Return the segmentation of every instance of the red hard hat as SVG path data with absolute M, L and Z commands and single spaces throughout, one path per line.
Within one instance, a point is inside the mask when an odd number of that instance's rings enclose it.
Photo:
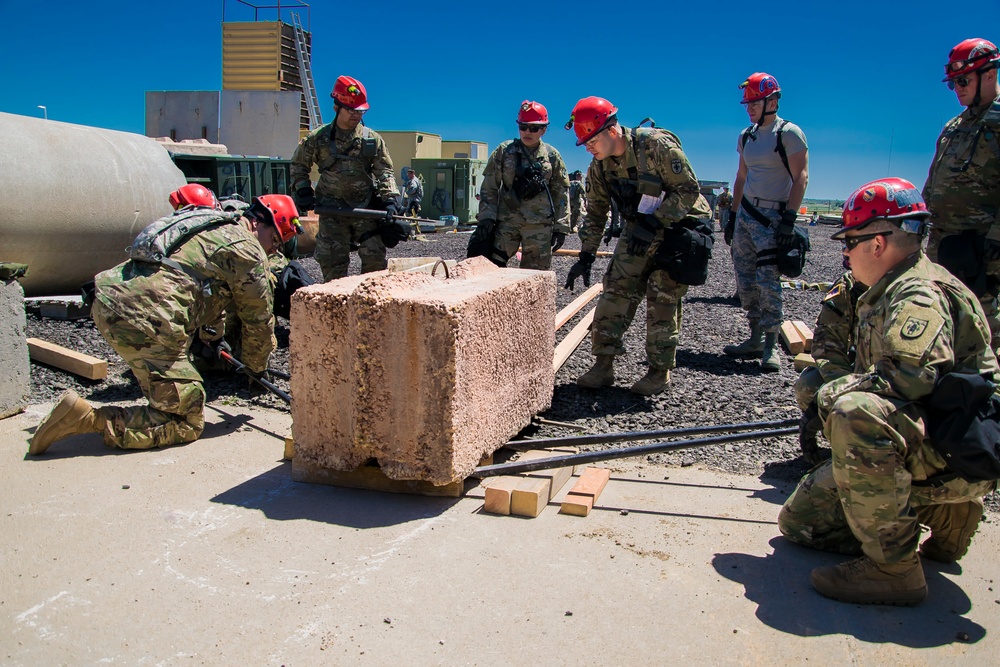
M 533 101 L 525 100 L 520 106 L 517 118 L 517 123 L 529 124 L 548 125 L 549 122 L 547 110 L 542 104 Z
M 957 77 L 981 70 L 994 63 L 1000 62 L 1000 52 L 995 44 L 982 38 L 971 38 L 961 42 L 953 48 L 949 54 L 948 62 L 945 66 L 946 77 L 942 80 L 946 82 Z
M 367 94 L 365 88 L 362 83 L 353 77 L 342 75 L 336 81 L 331 96 L 339 105 L 358 111 L 364 111 L 370 109 L 367 99 Z
M 763 72 L 755 72 L 738 87 L 743 90 L 743 95 L 741 103 L 745 104 L 768 98 L 775 94 L 780 93 L 780 86 L 775 77 Z
M 876 220 L 890 220 L 901 221 L 913 218 L 914 224 L 901 224 L 903 230 L 912 233 L 921 233 L 923 229 L 923 220 L 930 215 L 918 189 L 910 182 L 902 178 L 890 177 L 870 182 L 855 190 L 844 206 L 842 217 L 842 227 L 831 238 L 842 239 L 846 231 L 862 228 Z
M 577 137 L 576 145 L 580 146 L 617 121 L 616 115 L 619 110 L 606 99 L 592 96 L 579 100 L 572 112 L 570 120 L 566 123 L 565 128 L 574 130 Z
M 169 202 L 175 211 L 187 206 L 195 206 L 213 208 L 218 208 L 218 202 L 213 192 L 204 186 L 196 183 L 189 183 L 177 189 L 169 195 Z
M 292 198 L 288 195 L 270 194 L 254 198 L 252 206 L 248 209 L 249 213 L 262 216 L 266 221 L 276 227 L 283 242 L 290 241 L 296 234 L 300 234 L 304 231 L 299 223 L 299 214 Z

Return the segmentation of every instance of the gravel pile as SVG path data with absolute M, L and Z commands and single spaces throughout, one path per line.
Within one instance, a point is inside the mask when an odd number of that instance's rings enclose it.
M 690 288 L 683 305 L 683 327 L 677 357 L 678 366 L 666 391 L 649 399 L 629 393 L 628 387 L 645 373 L 645 307 L 641 304 L 625 340 L 628 352 L 616 360 L 617 386 L 598 391 L 579 389 L 574 380 L 593 364 L 588 337 L 557 374 L 552 408 L 539 417 L 582 425 L 588 433 L 608 433 L 788 419 L 800 416 L 791 389 L 797 375 L 786 351 L 780 373 L 760 373 L 758 361 L 728 358 L 721 352 L 724 345 L 744 339 L 749 330 L 742 309 L 734 299 L 735 281 L 730 254 L 719 233 L 706 285 Z M 123 361 L 112 351 L 90 320 L 66 321 L 42 318 L 28 311 L 28 335 L 55 342 L 75 350 L 109 360 L 109 378 L 92 382 L 41 364 L 32 364 L 32 403 L 52 402 L 65 388 L 75 388 L 82 396 L 100 402 L 130 402 L 143 400 L 140 390 Z M 801 457 L 796 437 L 790 436 L 649 455 L 643 463 L 667 466 L 699 464 L 726 471 L 761 476 L 773 482 L 793 482 L 809 469 Z M 842 272 L 841 244 L 828 238 L 835 228 L 822 225 L 809 228 L 812 246 L 801 280 L 807 283 L 834 281 Z M 225 372 L 206 375 L 208 399 L 238 407 L 252 404 L 256 408 L 286 410 L 283 401 L 269 394 L 251 395 L 244 377 Z M 409 241 L 388 252 L 392 257 L 434 256 L 464 260 L 468 234 L 427 234 L 425 240 Z M 802 320 L 813 327 L 823 291 L 794 289 L 784 291 L 785 320 Z M 584 290 L 579 280 L 574 292 L 561 288 L 575 257 L 554 257 L 552 266 L 558 283 L 557 310 L 565 306 Z M 278 346 L 270 367 L 288 372 L 288 322 L 279 319 L 277 330 Z M 529 429 L 531 437 L 573 436 L 577 432 L 552 425 Z M 556 333 L 559 342 L 596 301 Z M 599 281 L 609 260 L 598 258 L 592 276 Z M 302 263 L 315 279 L 320 280 L 318 265 L 309 258 Z M 579 239 L 572 235 L 563 247 L 579 249 Z M 350 273 L 358 273 L 359 265 L 356 255 L 352 255 Z M 999 504 L 995 493 L 990 500 L 995 511 Z M 624 443 L 597 448 L 644 443 Z M 285 389 L 288 382 L 276 380 Z

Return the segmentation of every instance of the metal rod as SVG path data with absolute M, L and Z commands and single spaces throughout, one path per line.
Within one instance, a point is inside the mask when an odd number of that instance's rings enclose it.
M 565 422 L 545 419 L 539 417 L 535 417 L 534 420 L 537 424 L 556 426 L 581 431 L 587 430 L 587 427 L 579 424 Z
M 268 374 L 272 375 L 272 376 L 287 380 L 290 380 L 290 374 L 273 368 L 268 368 Z
M 327 206 L 317 206 L 313 211 L 318 215 L 336 215 L 352 217 L 368 218 L 372 219 L 383 218 L 387 217 L 387 212 L 382 210 L 359 208 L 343 208 Z M 423 218 L 413 218 L 399 214 L 391 216 L 392 219 L 412 223 L 438 224 L 440 221 Z
M 644 455 L 669 451 L 788 435 L 799 432 L 797 427 L 714 436 L 705 438 L 664 443 L 655 443 L 626 448 L 621 448 L 527 461 L 476 467 L 469 476 L 482 477 L 535 471 Z
M 257 377 L 248 371 L 245 365 L 227 352 L 220 350 L 219 356 L 233 365 L 237 371 L 243 373 L 249 378 L 256 382 L 267 389 L 290 405 L 291 400 L 291 396 L 266 379 Z
M 784 420 L 681 428 L 677 429 L 614 433 L 535 439 L 529 440 L 534 449 L 541 449 L 559 446 L 576 446 L 677 437 L 683 437 L 716 433 L 724 433 L 757 429 L 770 429 L 795 426 L 800 422 L 797 418 Z M 518 444 L 529 441 L 518 441 L 514 440 L 507 444 Z

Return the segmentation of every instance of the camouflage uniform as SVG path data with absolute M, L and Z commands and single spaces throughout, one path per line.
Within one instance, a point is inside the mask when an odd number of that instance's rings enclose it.
M 569 190 L 570 214 L 570 224 L 572 231 L 577 231 L 583 218 L 586 214 L 586 200 L 585 187 L 583 182 L 579 180 L 570 181 Z
M 719 195 L 716 201 L 716 208 L 720 224 L 724 226 L 727 222 L 732 203 L 732 195 L 728 192 L 725 191 Z
M 360 124 L 351 133 L 338 129 L 334 122 L 315 130 L 301 141 L 292 157 L 290 175 L 294 191 L 310 185 L 310 172 L 314 164 L 318 165 L 320 176 L 315 188 L 317 206 L 346 208 L 351 207 L 383 208 L 387 202 L 395 202 L 398 196 L 391 159 L 381 136 Z M 385 269 L 387 265 L 385 246 L 379 234 L 383 220 L 320 215 L 314 255 L 322 270 L 324 281 L 347 276 L 352 245 L 357 247 L 362 273 Z
M 549 270 L 551 265 L 551 240 L 553 232 L 570 233 L 567 210 L 569 181 L 565 163 L 556 149 L 543 142 L 531 150 L 519 140 L 509 140 L 500 144 L 490 157 L 485 167 L 480 195 L 479 221 L 491 219 L 497 221 L 496 245 L 509 257 L 514 255 L 520 245 L 522 252 L 520 267 L 526 269 Z M 551 202 L 544 189 L 522 200 L 516 193 L 525 178 L 524 171 L 530 171 L 534 167 L 540 171 L 540 179 L 547 187 Z
M 859 283 L 855 283 L 852 272 L 847 271 L 834 284 L 823 299 L 813 335 L 811 354 L 817 366 L 804 369 L 795 383 L 795 394 L 799 408 L 805 411 L 822 385 L 852 372 L 854 366 L 853 339 L 856 322 L 855 305 L 866 288 Z
M 862 553 L 879 564 L 898 563 L 914 556 L 921 531 L 914 508 L 937 503 L 962 503 L 987 494 L 995 482 L 969 483 L 958 477 L 937 487 L 921 483 L 946 471 L 945 463 L 926 437 L 926 412 L 919 401 L 929 395 L 940 375 L 953 371 L 989 374 L 994 382 L 1000 380 L 1000 369 L 988 342 L 990 335 L 978 299 L 954 277 L 918 252 L 900 263 L 862 296 L 857 305 L 856 356 L 852 372 L 825 384 L 816 396 L 821 418 L 825 419 L 824 431 L 832 446 L 833 458 L 809 472 L 783 506 L 779 516 L 779 529 L 790 540 L 817 548 L 848 554 Z
M 655 256 L 664 237 L 664 229 L 658 230 L 645 256 L 633 256 L 626 251 L 636 223 L 638 197 L 633 186 L 618 203 L 624 227 L 603 282 L 604 288 L 597 305 L 591 332 L 593 355 L 619 355 L 625 352 L 622 339 L 645 291 L 647 308 L 646 354 L 650 367 L 661 370 L 674 368 L 682 317 L 681 301 L 689 286 L 671 280 L 666 270 L 657 269 Z M 700 191 L 698 181 L 676 135 L 659 128 L 622 128 L 627 148 L 623 156 L 591 161 L 586 180 L 588 201 L 586 218 L 580 232 L 583 252 L 596 253 L 604 232 L 612 199 L 620 200 L 623 189 L 628 189 L 639 175 L 660 179 L 663 200 L 652 214 L 665 228 L 688 217 L 709 219 L 712 211 Z
M 135 376 L 150 405 L 126 408 L 110 406 L 98 408 L 106 421 L 103 434 L 106 445 L 130 449 L 146 449 L 196 441 L 203 429 L 205 396 L 202 379 L 187 357 L 190 345 L 201 326 L 213 326 L 221 332 L 223 308 L 234 308 L 243 323 L 243 361 L 252 372 L 265 371 L 270 353 L 275 348 L 273 306 L 266 254 L 242 220 L 198 232 L 179 246 L 169 257 L 183 266 L 190 267 L 207 278 L 205 284 L 182 271 L 169 267 L 130 260 L 98 275 L 93 312 L 95 324 L 114 349 L 124 358 Z
M 955 234 L 972 233 L 1000 243 L 1000 99 L 977 108 L 967 109 L 947 124 L 938 139 L 936 150 L 922 194 L 931 212 L 931 228 L 927 248 L 928 258 L 938 261 L 938 248 L 942 239 Z M 985 291 L 979 298 L 987 317 L 992 334 L 992 344 L 995 351 L 1000 350 L 1000 317 L 997 300 L 1000 284 L 1000 261 L 991 261 L 986 266 L 987 282 Z

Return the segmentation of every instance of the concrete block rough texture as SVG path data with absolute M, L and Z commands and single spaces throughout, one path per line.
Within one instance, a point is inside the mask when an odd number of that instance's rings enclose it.
M 19 413 L 26 407 L 30 393 L 30 370 L 29 355 L 26 339 L 26 321 L 23 289 L 16 280 L 8 281 L 0 281 L 0 419 Z
M 298 290 L 292 299 L 291 356 L 293 433 L 296 457 L 335 470 L 352 470 L 375 458 L 388 478 L 425 480 L 440 485 L 466 477 L 485 455 L 493 452 L 530 422 L 531 417 L 551 406 L 554 378 L 552 364 L 554 347 L 555 279 L 552 272 L 497 268 L 481 257 L 461 262 L 448 278 L 419 273 L 376 273 L 349 277 Z

